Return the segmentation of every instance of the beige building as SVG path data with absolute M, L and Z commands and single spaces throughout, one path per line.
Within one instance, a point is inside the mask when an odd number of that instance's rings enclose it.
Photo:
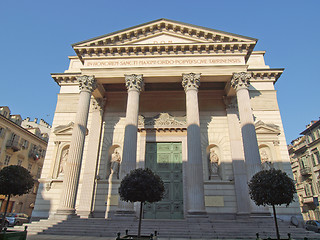
M 27 194 L 20 196 L 11 197 L 8 207 L 8 212 L 20 212 L 25 213 L 30 216 L 34 207 L 37 192 L 39 183 L 38 180 L 40 177 L 47 145 L 47 134 L 41 135 L 39 129 L 34 126 L 33 128 L 26 129 L 21 126 L 22 121 L 23 121 L 20 115 L 10 115 L 10 109 L 3 105 L 0 109 L 0 169 L 9 165 L 19 165 L 29 170 L 34 179 L 35 183 L 34 187 L 29 194 Z M 5 196 L 0 195 L 0 212 L 4 212 L 6 203 Z
M 229 219 L 271 214 L 269 208 L 257 208 L 249 198 L 247 183 L 255 173 L 264 168 L 276 167 L 292 175 L 287 148 L 274 85 L 283 72 L 282 68 L 270 68 L 264 61 L 264 51 L 253 51 L 257 39 L 165 19 L 160 19 L 74 44 L 75 56 L 71 56 L 69 68 L 65 72 L 51 74 L 60 87 L 53 123 L 53 130 L 50 136 L 33 217 L 65 217 L 76 214 L 82 217 L 96 217 L 105 218 L 133 216 L 137 213 L 138 206 L 119 201 L 118 190 L 121 179 L 131 170 L 138 167 L 148 167 L 161 176 L 165 183 L 166 191 L 163 202 L 145 205 L 143 217 L 151 219 L 177 219 L 200 218 Z M 293 216 L 301 217 L 298 202 L 286 207 L 278 207 L 279 218 L 288 220 Z
M 316 121 L 312 121 L 309 125 L 307 125 L 304 131 L 300 133 L 302 136 L 292 141 L 290 146 L 288 146 L 289 150 L 290 159 L 297 190 L 301 210 L 304 220 L 320 220 L 319 204 L 320 186 L 320 157 L 319 153 L 320 149 L 320 120 Z

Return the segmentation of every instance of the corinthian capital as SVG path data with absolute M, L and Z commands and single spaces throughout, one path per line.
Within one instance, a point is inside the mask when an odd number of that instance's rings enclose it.
M 248 88 L 250 84 L 250 80 L 252 76 L 252 73 L 248 72 L 242 72 L 238 73 L 233 73 L 233 76 L 231 82 L 231 86 L 236 90 L 238 90 L 244 88 Z
M 143 79 L 143 75 L 141 74 L 139 75 L 133 74 L 129 75 L 125 75 L 125 84 L 127 88 L 128 92 L 130 90 L 136 90 L 140 92 L 143 88 L 144 84 Z
M 197 89 L 199 88 L 200 84 L 200 76 L 201 74 L 190 73 L 188 74 L 182 74 L 183 78 L 182 79 L 182 86 L 183 86 L 185 91 L 192 89 L 198 90 Z
M 97 85 L 96 86 L 96 81 L 94 77 L 95 76 L 90 76 L 84 75 L 82 76 L 78 76 L 77 79 L 79 83 L 79 87 L 80 91 L 86 91 L 90 92 L 90 93 L 96 89 Z

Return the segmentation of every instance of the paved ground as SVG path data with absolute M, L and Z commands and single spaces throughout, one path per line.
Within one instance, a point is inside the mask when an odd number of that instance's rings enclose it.
M 27 240 L 68 240 L 115 240 L 115 236 L 114 238 L 108 237 L 98 237 L 80 236 L 75 236 L 57 235 L 46 235 L 43 234 L 39 235 L 29 235 L 27 236 Z M 186 240 L 188 239 L 182 238 L 158 238 L 158 240 Z M 235 239 L 222 239 L 225 240 L 237 240 Z M 191 239 L 194 240 L 202 240 L 200 239 Z M 216 240 L 220 240 L 218 239 L 213 239 Z M 249 238 L 248 240 L 250 240 Z

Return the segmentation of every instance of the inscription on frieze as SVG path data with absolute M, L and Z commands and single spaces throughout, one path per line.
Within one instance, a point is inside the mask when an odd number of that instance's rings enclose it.
M 160 67 L 181 66 L 200 66 L 209 65 L 207 66 L 214 65 L 235 65 L 244 64 L 244 57 L 201 57 L 195 58 L 191 57 L 187 58 L 185 57 L 181 57 L 169 58 L 165 57 L 163 58 L 157 58 L 159 59 L 152 58 L 116 59 L 93 60 L 91 59 L 86 60 L 84 66 L 86 68 L 100 68 L 135 67 L 157 67 L 162 66 Z

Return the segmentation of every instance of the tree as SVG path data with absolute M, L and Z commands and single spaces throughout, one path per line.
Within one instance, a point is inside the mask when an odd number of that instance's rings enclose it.
M 268 170 L 264 170 L 257 173 L 253 176 L 249 183 L 249 193 L 251 198 L 258 206 L 262 205 L 264 206 L 268 205 L 273 207 L 274 218 L 276 227 L 277 239 L 279 240 L 280 238 L 276 215 L 275 205 L 279 205 L 286 204 L 287 207 L 293 201 L 295 191 L 296 193 L 295 185 L 293 181 L 286 173 L 279 170 L 273 169 Z
M 119 191 L 120 199 L 124 201 L 131 202 L 140 202 L 140 210 L 139 221 L 138 234 L 138 238 L 140 237 L 141 229 L 141 223 L 143 204 L 147 202 L 151 203 L 159 201 L 163 198 L 164 190 L 164 184 L 162 180 L 159 176 L 155 174 L 149 169 L 145 169 L 139 168 L 132 171 L 124 177 L 120 184 Z
M 6 196 L 7 200 L 4 214 L 2 219 L 1 226 L 0 230 L 2 231 L 4 224 L 8 206 L 9 202 L 11 196 L 22 195 L 27 193 L 31 190 L 34 185 L 34 181 L 29 171 L 26 169 L 20 166 L 16 165 L 11 165 L 6 167 L 5 167 L 1 170 L 0 171 L 0 194 Z

